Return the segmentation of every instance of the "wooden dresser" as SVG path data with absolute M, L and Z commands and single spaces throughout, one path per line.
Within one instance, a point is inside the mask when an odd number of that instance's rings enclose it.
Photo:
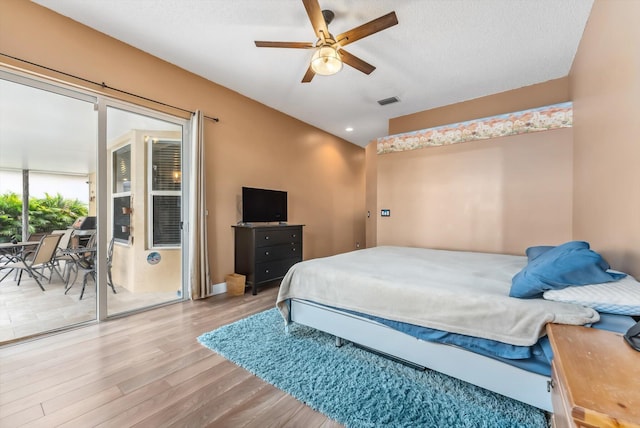
M 258 285 L 281 279 L 292 265 L 302 260 L 303 243 L 302 236 L 303 225 L 238 225 L 234 226 L 235 232 L 235 272 L 246 276 L 247 285 L 252 286 L 252 294 L 256 296 Z
M 555 428 L 574 427 L 640 427 L 640 353 L 628 346 L 621 335 L 598 329 L 556 324 L 548 324 L 547 331 L 554 354 L 552 365 L 552 400 L 554 412 L 553 420 Z

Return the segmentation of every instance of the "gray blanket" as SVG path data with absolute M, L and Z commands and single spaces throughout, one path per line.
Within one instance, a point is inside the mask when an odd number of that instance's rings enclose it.
M 286 300 L 293 298 L 302 299 L 416 325 L 523 346 L 533 345 L 545 332 L 545 326 L 548 322 L 578 325 L 593 323 L 599 320 L 599 315 L 595 310 L 577 305 L 537 299 L 521 299 L 508 297 L 512 276 L 526 265 L 527 259 L 521 256 L 401 247 L 377 247 L 333 256 L 301 262 L 293 266 L 283 279 L 276 304 L 286 321 L 289 317 Z

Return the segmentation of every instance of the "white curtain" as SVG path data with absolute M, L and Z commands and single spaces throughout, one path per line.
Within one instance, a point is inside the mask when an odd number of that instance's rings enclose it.
M 190 237 L 190 298 L 194 300 L 207 297 L 210 280 L 210 272 L 208 258 L 207 231 L 206 181 L 206 177 L 204 164 L 205 160 L 205 152 L 203 115 L 201 111 L 196 111 L 193 116 L 192 123 L 192 147 L 190 181 L 191 185 L 190 190 L 190 227 L 189 231 Z

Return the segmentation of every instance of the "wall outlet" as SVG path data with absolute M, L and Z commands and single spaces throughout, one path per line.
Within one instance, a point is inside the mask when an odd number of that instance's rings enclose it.
M 390 209 L 382 209 L 381 212 L 381 216 L 384 217 L 389 217 L 391 216 Z

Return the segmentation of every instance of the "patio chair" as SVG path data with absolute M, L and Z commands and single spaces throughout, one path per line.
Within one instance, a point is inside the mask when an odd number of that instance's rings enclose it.
M 82 287 L 79 299 L 80 301 L 82 299 L 87 283 L 88 278 L 91 277 L 96 284 L 96 253 L 95 252 L 84 254 L 84 257 L 77 262 L 78 269 L 84 271 Z M 112 279 L 111 271 L 113 252 L 115 237 L 112 237 L 109 244 L 107 254 L 107 261 L 106 265 L 107 269 L 107 283 L 111 288 L 114 294 L 117 293 L 114 285 Z M 93 248 L 95 249 L 95 243 Z
M 35 232 L 33 233 L 29 233 L 26 240 L 31 241 L 39 240 L 43 237 L 50 233 L 44 232 Z
M 71 243 L 71 237 L 73 233 L 73 229 L 69 228 L 64 230 L 55 230 L 51 233 L 58 234 L 63 234 L 58 244 L 54 257 L 54 261 L 53 263 L 59 276 L 66 282 L 65 278 L 67 277 L 66 272 L 70 267 L 70 264 L 73 260 L 71 255 L 64 253 L 69 247 Z M 61 262 L 64 262 L 64 266 L 63 268 Z
M 110 239 L 107 254 L 107 260 L 106 264 L 107 272 L 107 283 L 111 288 L 114 294 L 116 294 L 116 290 L 112 278 L 112 264 L 114 245 L 115 240 L 115 236 Z
M 75 254 L 72 262 L 69 263 L 70 267 L 69 272 L 73 270 L 75 274 L 73 281 L 68 277 L 65 294 L 73 287 L 78 276 L 82 274 L 83 281 L 79 301 L 83 298 L 87 283 L 90 277 L 96 284 L 96 241 L 95 243 L 96 236 L 93 234 L 86 246 L 86 251 L 81 251 Z M 111 262 L 113 254 L 113 247 L 115 238 L 112 238 L 109 244 L 107 252 L 107 283 L 111 288 L 114 294 L 117 294 L 115 287 L 112 280 L 111 271 Z
M 81 269 L 86 271 L 89 266 L 89 260 L 95 256 L 96 235 L 92 234 L 85 246 L 80 247 L 66 252 L 63 259 L 65 262 L 64 274 L 65 288 L 65 295 L 73 287 Z M 73 280 L 71 277 L 73 272 Z M 84 251 L 85 248 L 88 251 Z
M 0 280 L 1 283 L 12 271 L 16 270 L 20 272 L 17 279 L 17 284 L 19 287 L 23 271 L 27 271 L 28 273 L 36 282 L 43 291 L 46 291 L 37 276 L 50 280 L 55 268 L 53 262 L 55 253 L 62 235 L 58 234 L 49 234 L 42 237 L 35 251 L 30 256 L 24 257 L 20 256 L 16 260 L 0 266 L 0 270 L 9 270 Z M 44 269 L 50 269 L 51 271 L 49 278 L 44 275 Z M 42 268 L 42 273 L 36 270 Z
M 62 230 L 55 230 L 51 233 L 54 234 L 61 234 L 62 236 L 58 244 L 58 249 L 65 249 L 69 246 L 73 229 L 69 228 Z
M 82 258 L 78 260 L 77 265 L 78 270 L 84 272 L 81 292 L 79 298 L 80 301 L 83 297 L 86 285 L 89 277 L 93 279 L 94 283 L 96 283 L 96 274 L 95 251 L 89 253 L 85 253 Z
M 43 232 L 35 232 L 27 235 L 26 241 L 31 242 L 39 242 L 44 236 L 49 233 Z M 22 259 L 30 258 L 35 251 L 33 247 L 26 248 L 26 247 L 22 249 L 22 256 L 21 254 Z M 61 232 L 55 231 L 54 234 L 63 233 Z M 20 241 L 21 239 L 15 237 L 16 241 Z M 15 257 L 14 260 L 15 262 Z

